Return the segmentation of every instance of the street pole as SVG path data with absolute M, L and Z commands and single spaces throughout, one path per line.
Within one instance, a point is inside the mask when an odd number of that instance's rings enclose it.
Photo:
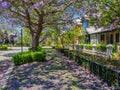
M 23 52 L 23 30 L 21 28 L 21 52 Z

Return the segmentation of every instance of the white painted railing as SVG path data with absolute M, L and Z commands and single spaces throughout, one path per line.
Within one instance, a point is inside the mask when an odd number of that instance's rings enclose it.
M 76 45 L 72 46 L 74 45 L 69 45 L 69 49 L 72 50 L 78 50 L 78 51 L 86 53 L 95 55 L 99 56 L 104 57 L 112 58 L 112 53 L 113 55 L 112 50 L 112 45 L 110 44 L 106 46 L 106 52 L 103 52 L 96 49 L 96 44 L 93 44 L 92 49 L 93 50 L 90 50 L 86 49 L 86 45 L 85 43 L 83 48 L 80 47 L 80 45 Z M 73 49 L 73 47 L 74 47 L 74 48 Z

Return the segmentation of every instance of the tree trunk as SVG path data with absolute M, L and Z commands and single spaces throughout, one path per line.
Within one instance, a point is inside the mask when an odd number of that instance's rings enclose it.
M 36 51 L 38 46 L 39 46 L 39 41 L 40 35 L 38 33 L 34 33 L 32 36 L 32 51 Z

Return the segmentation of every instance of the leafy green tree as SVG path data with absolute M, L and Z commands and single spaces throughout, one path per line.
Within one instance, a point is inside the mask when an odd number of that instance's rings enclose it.
M 27 45 L 28 47 L 31 43 L 31 39 L 32 40 L 29 29 L 27 28 L 26 28 L 22 31 L 24 31 L 23 38 L 23 44 Z
M 74 29 L 69 30 L 61 35 L 62 41 L 63 41 L 63 45 L 66 46 L 70 44 L 73 44 L 74 45 L 76 40 L 78 40 L 79 34 L 79 28 L 75 27 L 72 28 Z
M 99 1 L 93 0 L 93 2 L 89 3 L 88 9 L 88 13 L 86 14 L 88 14 L 90 19 L 90 23 L 96 26 L 97 27 L 101 27 L 106 28 L 106 30 L 118 29 L 120 24 L 120 15 L 119 8 L 120 10 L 119 4 L 120 6 L 120 1 L 118 0 L 97 0 Z

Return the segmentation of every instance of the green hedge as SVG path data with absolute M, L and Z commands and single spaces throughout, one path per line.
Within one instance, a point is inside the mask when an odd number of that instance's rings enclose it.
M 92 44 L 86 44 L 86 49 L 91 50 L 92 50 Z
M 85 44 L 80 44 L 80 48 L 83 49 L 84 45 Z
M 96 48 L 98 48 L 96 49 L 104 52 L 106 51 L 106 44 L 97 44 Z
M 0 48 L 0 50 L 7 50 L 8 49 L 7 45 L 1 45 Z
M 42 61 L 42 62 L 46 60 L 46 58 L 45 60 L 46 56 L 45 52 L 41 51 L 39 52 L 27 52 L 19 53 L 13 56 L 12 59 L 15 65 L 19 65 L 32 62 L 37 61 Z
M 113 49 L 113 53 L 116 53 L 117 51 L 117 45 L 115 44 L 111 45 L 113 46 L 112 49 Z
M 104 44 L 97 44 L 96 49 L 97 47 L 97 51 L 98 50 L 105 52 L 107 48 L 105 47 L 108 45 Z M 112 46 L 113 50 L 113 53 L 117 52 L 117 45 L 113 44 Z

